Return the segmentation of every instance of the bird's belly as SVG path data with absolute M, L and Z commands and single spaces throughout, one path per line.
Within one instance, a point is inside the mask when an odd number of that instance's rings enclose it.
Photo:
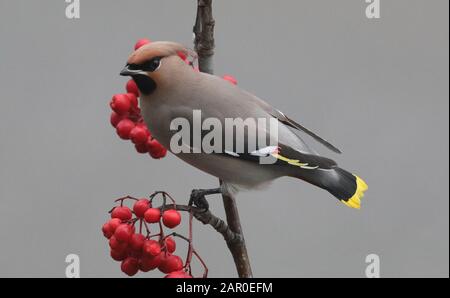
M 282 176 L 279 172 L 274 169 L 270 170 L 268 165 L 260 165 L 256 163 L 240 160 L 215 154 L 176 154 L 176 156 L 191 165 L 228 183 L 236 185 L 242 188 L 256 188 Z

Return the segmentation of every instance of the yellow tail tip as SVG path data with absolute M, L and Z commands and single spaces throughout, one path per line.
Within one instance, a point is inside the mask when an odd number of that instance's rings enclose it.
M 357 187 L 354 195 L 346 201 L 345 200 L 341 200 L 345 205 L 351 208 L 358 209 L 362 208 L 361 207 L 361 200 L 364 196 L 364 193 L 368 190 L 368 186 L 364 180 L 363 180 L 359 177 L 355 175 L 354 176 L 356 177 L 356 181 Z

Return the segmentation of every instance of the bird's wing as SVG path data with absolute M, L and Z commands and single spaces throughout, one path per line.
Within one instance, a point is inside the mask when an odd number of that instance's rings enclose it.
M 339 149 L 328 141 L 318 135 L 302 125 L 291 119 L 282 112 L 276 109 L 267 103 L 262 100 L 258 98 L 254 97 L 255 102 L 263 109 L 269 114 L 273 117 L 277 118 L 280 122 L 292 128 L 296 129 L 305 133 L 310 136 L 318 142 L 320 143 L 330 150 L 336 153 L 342 153 Z
M 274 148 L 269 145 L 258 145 L 255 150 L 247 150 L 243 153 L 230 150 L 225 150 L 224 141 L 222 143 L 223 149 L 221 154 L 248 161 L 259 160 L 259 154 L 269 153 L 277 158 L 279 163 L 293 165 L 300 164 L 306 168 L 311 167 L 329 168 L 333 167 L 337 164 L 332 160 L 318 155 L 297 135 L 287 127 L 294 127 L 300 130 L 300 125 L 295 126 L 294 122 L 289 120 L 284 114 L 273 108 L 268 104 L 254 95 L 234 86 L 227 82 L 217 77 L 205 74 L 201 74 L 201 80 L 192 88 L 186 91 L 179 93 L 192 95 L 181 99 L 177 106 L 171 106 L 170 110 L 173 114 L 171 118 L 183 117 L 192 123 L 192 110 L 201 110 L 202 118 L 205 119 L 210 117 L 219 119 L 223 124 L 226 118 L 239 119 L 256 118 L 277 119 L 278 123 L 278 145 Z M 255 139 L 262 133 L 268 136 L 272 133 L 268 128 L 263 131 L 258 128 L 257 135 L 247 129 L 244 133 L 244 140 Z M 203 131 L 202 137 L 207 133 Z M 226 136 L 224 130 L 222 136 Z M 316 137 L 325 142 L 322 138 Z M 331 148 L 336 148 L 330 144 Z M 279 154 L 275 154 L 277 149 Z
M 283 113 L 277 110 L 276 109 L 277 112 L 273 116 L 279 119 L 284 124 L 296 129 L 302 131 L 323 145 L 330 150 L 334 152 L 339 154 L 343 152 L 339 149 L 328 141 L 321 137 L 316 134 L 307 128 L 301 125 L 288 117 Z
M 325 170 L 331 169 L 337 166 L 336 162 L 328 158 L 312 154 L 308 154 L 300 152 L 287 145 L 279 144 L 279 146 L 275 147 L 268 146 L 252 152 L 238 153 L 226 151 L 222 154 L 231 158 L 236 158 L 245 161 L 261 163 L 261 158 L 266 158 L 271 157 L 275 158 L 275 162 L 270 164 L 285 166 L 297 167 L 308 170 L 314 170 L 318 169 Z
M 271 157 L 276 159 L 266 164 L 291 167 L 297 167 L 308 170 L 325 169 L 330 169 L 336 166 L 336 162 L 328 158 L 317 155 L 304 143 L 302 139 L 287 128 L 281 121 L 277 120 L 278 124 L 278 139 L 276 144 L 269 144 L 256 142 L 251 146 L 257 146 L 249 148 L 248 140 L 257 139 L 259 135 L 265 134 L 267 138 L 270 133 L 269 129 L 260 128 L 256 131 L 249 129 L 244 130 L 242 135 L 233 135 L 236 142 L 238 138 L 244 142 L 243 148 L 237 150 L 236 143 L 232 144 L 231 147 L 226 145 L 226 127 L 222 125 L 220 135 L 221 139 L 218 145 L 218 151 L 210 152 L 211 155 L 218 155 L 247 162 L 265 164 L 261 162 L 263 158 Z M 193 128 L 192 109 L 185 106 L 177 106 L 170 109 L 177 117 L 181 117 L 188 120 Z M 207 118 L 212 117 L 217 117 L 224 123 L 223 113 L 225 106 L 221 109 L 202 109 L 203 117 Z M 193 134 L 189 134 L 188 142 L 183 142 L 183 147 L 189 150 L 186 152 L 204 152 L 202 147 L 195 146 Z M 206 136 L 211 133 L 211 129 L 201 130 L 200 140 L 204 141 Z M 216 149 L 216 139 L 210 139 L 207 144 Z

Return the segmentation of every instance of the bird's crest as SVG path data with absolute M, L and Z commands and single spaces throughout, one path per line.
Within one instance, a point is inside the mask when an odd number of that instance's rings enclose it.
M 186 58 L 197 59 L 197 54 L 192 50 L 178 43 L 172 42 L 165 42 L 154 42 L 146 45 L 140 48 L 133 53 L 131 55 L 128 60 L 128 64 L 135 64 L 139 65 L 155 57 L 166 57 L 170 56 L 175 55 L 179 56 L 184 59 Z

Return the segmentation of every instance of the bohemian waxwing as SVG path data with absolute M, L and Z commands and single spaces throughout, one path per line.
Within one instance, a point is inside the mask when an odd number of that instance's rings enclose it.
M 226 140 L 214 140 L 215 145 L 220 144 L 222 151 L 210 153 L 175 153 L 179 158 L 203 171 L 220 178 L 224 182 L 222 191 L 236 191 L 240 189 L 253 189 L 267 184 L 274 179 L 285 176 L 298 178 L 328 191 L 347 206 L 360 209 L 360 201 L 368 187 L 362 179 L 338 167 L 334 161 L 318 155 L 296 134 L 291 129 L 304 132 L 333 151 L 339 153 L 338 149 L 309 130 L 289 118 L 284 114 L 257 97 L 218 77 L 196 71 L 179 56 L 191 57 L 194 53 L 180 44 L 170 42 L 154 42 L 138 49 L 129 58 L 120 75 L 132 77 L 140 90 L 141 96 L 140 104 L 145 122 L 155 138 L 173 153 L 171 143 L 172 137 L 178 133 L 171 124 L 174 119 L 186 119 L 190 126 L 194 126 L 194 111 L 201 111 L 202 119 L 213 118 L 223 124 L 226 118 L 235 119 L 266 119 L 268 124 L 275 120 L 278 129 L 277 146 L 256 147 L 256 150 L 247 148 L 242 152 L 233 151 L 237 146 L 225 147 Z M 267 138 L 271 137 L 272 130 L 258 126 L 257 131 L 258 136 L 246 129 L 244 138 L 246 145 L 251 138 L 257 139 L 261 134 Z M 260 163 L 262 156 L 274 158 L 274 163 Z M 182 140 L 184 146 L 193 146 L 193 139 L 191 135 L 188 140 Z M 224 127 L 222 137 L 227 134 Z M 203 130 L 202 137 L 206 136 Z

